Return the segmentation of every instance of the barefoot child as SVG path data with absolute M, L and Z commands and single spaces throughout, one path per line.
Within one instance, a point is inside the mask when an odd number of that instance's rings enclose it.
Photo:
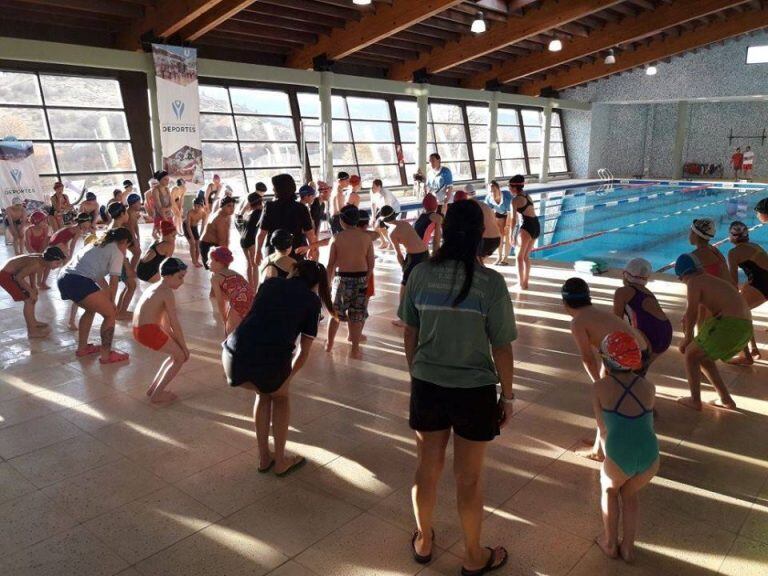
M 212 248 L 218 246 L 229 247 L 229 238 L 232 216 L 234 212 L 236 201 L 231 197 L 225 197 L 221 202 L 221 207 L 215 212 L 205 226 L 199 245 L 203 265 L 207 270 L 209 267 L 209 253 Z
M 136 267 L 136 275 L 141 281 L 153 283 L 161 279 L 160 266 L 165 259 L 173 256 L 177 232 L 174 224 L 164 219 L 160 224 L 160 229 L 162 237 L 161 241 L 153 243 L 141 258 Z
M 716 360 L 729 360 L 747 346 L 753 334 L 751 311 L 733 284 L 705 272 L 697 258 L 690 254 L 683 254 L 676 260 L 675 273 L 687 288 L 687 308 L 683 320 L 684 339 L 678 348 L 685 356 L 685 365 L 691 396 L 679 398 L 678 402 L 686 407 L 701 411 L 702 407 L 700 390 L 702 370 L 718 392 L 719 398 L 710 402 L 713 406 L 731 408 L 737 407 L 715 365 Z M 701 305 L 708 313 L 708 318 L 704 321 L 698 334 L 694 337 L 694 330 Z
M 30 225 L 25 231 L 25 247 L 28 254 L 43 253 L 49 244 L 49 239 L 47 221 L 47 217 L 42 211 L 35 211 L 30 215 L 29 220 Z M 36 278 L 39 289 L 44 290 L 50 289 L 45 280 L 47 275 L 45 271 L 41 271 Z
M 595 539 L 598 546 L 610 559 L 620 556 L 629 564 L 634 560 L 634 544 L 638 527 L 639 491 L 649 483 L 659 469 L 659 447 L 654 428 L 653 411 L 655 399 L 654 385 L 635 372 L 642 367 L 642 353 L 635 338 L 627 332 L 612 332 L 601 341 L 600 348 L 606 374 L 594 383 L 593 407 L 605 456 L 601 471 L 602 496 L 601 501 L 604 535 Z M 621 515 L 623 538 L 619 543 L 619 521 Z
M 360 345 L 363 325 L 367 317 L 367 297 L 368 279 L 374 268 L 374 259 L 373 242 L 370 235 L 357 227 L 359 220 L 359 211 L 356 206 L 348 205 L 343 208 L 339 214 L 342 231 L 338 233 L 331 243 L 328 268 L 329 280 L 334 286 L 334 308 L 338 318 L 331 318 L 328 329 L 328 338 L 326 350 L 331 352 L 340 322 L 348 322 L 352 345 L 350 356 L 354 358 L 361 358 Z
M 171 257 L 163 261 L 160 267 L 161 280 L 150 287 L 143 293 L 134 311 L 133 328 L 134 339 L 145 347 L 161 352 L 169 356 L 162 364 L 146 393 L 153 402 L 171 402 L 178 396 L 164 389 L 177 374 L 190 355 L 176 312 L 174 291 L 183 284 L 187 267 L 180 259 Z
M 212 272 L 211 284 L 221 318 L 225 328 L 225 337 L 232 333 L 240 324 L 250 310 L 254 297 L 254 291 L 245 278 L 229 268 L 234 258 L 230 250 L 224 247 L 219 247 L 211 252 L 210 268 Z
M 190 252 L 190 256 L 193 266 L 199 268 L 204 266 L 200 262 L 200 226 L 206 215 L 204 206 L 205 202 L 204 198 L 197 197 L 194 201 L 192 209 L 188 211 L 183 225 L 184 234 L 188 241 Z
M 10 233 L 12 238 L 14 252 L 17 256 L 24 253 L 24 222 L 26 219 L 26 211 L 21 199 L 18 197 L 13 197 L 11 205 L 5 208 L 5 222 L 7 229 Z
M 66 256 L 58 247 L 49 247 L 41 254 L 33 254 L 16 256 L 8 260 L 0 270 L 0 285 L 12 298 L 14 302 L 24 302 L 23 309 L 23 314 L 28 333 L 28 338 L 39 338 L 49 335 L 48 325 L 37 320 L 35 316 L 35 307 L 37 300 L 38 292 L 35 286 L 35 280 L 37 275 L 44 271 L 49 271 L 59 267 L 66 260 Z
M 256 257 L 256 239 L 263 210 L 263 201 L 260 192 L 253 192 L 248 195 L 247 200 L 239 214 L 244 218 L 244 227 L 241 234 L 240 245 L 246 258 L 248 280 L 254 290 L 258 288 L 259 278 L 259 270 L 255 263 Z

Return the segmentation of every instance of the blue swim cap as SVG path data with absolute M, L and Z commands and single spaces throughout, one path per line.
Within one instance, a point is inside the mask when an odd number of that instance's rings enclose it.
M 680 279 L 686 275 L 698 272 L 701 268 L 701 264 L 697 258 L 691 254 L 685 253 L 678 257 L 675 264 L 675 273 Z
M 129 206 L 130 206 L 136 203 L 140 203 L 141 201 L 141 197 L 139 194 L 133 193 L 127 197 L 127 202 Z
M 96 194 L 92 192 L 87 192 L 85 197 L 87 201 L 91 201 L 96 200 Z

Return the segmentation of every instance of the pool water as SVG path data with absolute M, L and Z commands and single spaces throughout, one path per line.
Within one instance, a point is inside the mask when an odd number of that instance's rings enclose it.
M 717 187 L 713 185 L 646 182 L 633 181 L 627 184 L 579 187 L 543 192 L 536 204 L 542 228 L 542 234 L 533 253 L 533 258 L 570 262 L 580 260 L 602 259 L 609 267 L 622 268 L 630 258 L 643 257 L 650 261 L 654 269 L 661 271 L 681 254 L 693 250 L 688 241 L 690 225 L 694 218 L 712 217 L 718 225 L 714 243 L 724 240 L 718 247 L 725 256 L 732 245 L 727 241 L 729 223 L 734 220 L 741 220 L 751 228 L 759 225 L 753 209 L 757 202 L 768 195 L 768 189 L 760 187 Z M 751 231 L 751 240 L 768 248 L 768 224 Z

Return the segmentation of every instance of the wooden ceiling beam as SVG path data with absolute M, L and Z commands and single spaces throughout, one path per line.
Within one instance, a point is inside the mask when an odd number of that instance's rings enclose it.
M 281 41 L 286 43 L 301 44 L 309 44 L 316 41 L 317 36 L 313 34 L 309 33 L 294 32 L 288 33 L 283 28 L 261 24 L 254 24 L 239 22 L 235 20 L 231 20 L 219 26 L 216 30 L 225 33 L 253 37 L 261 37 Z M 236 49 L 236 41 L 233 41 L 233 45 Z
M 484 88 L 488 82 L 495 81 L 503 84 L 564 64 L 590 54 L 653 35 L 671 27 L 687 23 L 704 15 L 715 13 L 749 0 L 679 0 L 673 4 L 663 4 L 653 11 L 626 18 L 616 23 L 607 25 L 585 38 L 575 38 L 569 42 L 564 43 L 563 50 L 557 53 L 549 52 L 537 54 L 529 58 L 519 58 L 494 67 L 488 73 L 476 75 L 466 81 L 464 85 L 471 88 Z
M 144 9 L 141 5 L 127 4 L 117 2 L 101 0 L 22 0 L 27 4 L 64 8 L 76 12 L 83 12 L 95 14 L 102 14 L 130 19 L 136 19 L 144 16 Z
M 543 88 L 550 87 L 561 90 L 603 78 L 621 72 L 662 60 L 666 58 L 750 32 L 768 26 L 768 7 L 758 10 L 750 10 L 730 17 L 727 21 L 710 24 L 682 34 L 651 42 L 647 45 L 639 47 L 635 50 L 622 52 L 614 65 L 606 65 L 600 58 L 592 64 L 575 67 L 569 71 L 548 75 L 540 80 L 523 84 L 520 89 L 520 93 L 528 95 L 538 95 Z
M 424 69 L 428 73 L 439 73 L 465 62 L 559 26 L 616 4 L 622 0 L 570 0 L 563 2 L 556 0 L 544 0 L 540 5 L 527 11 L 522 19 L 509 18 L 505 23 L 492 24 L 484 34 L 476 35 L 467 35 L 449 43 L 440 50 L 422 54 L 418 59 L 408 61 L 392 67 L 389 72 L 389 78 L 397 80 L 408 81 L 412 80 L 414 72 Z
M 279 6 L 265 3 L 263 0 L 254 3 L 239 14 L 240 17 L 266 18 L 273 18 L 278 17 L 284 20 L 291 20 L 297 22 L 313 24 L 322 21 L 323 25 L 331 28 L 342 27 L 346 24 L 347 20 L 340 16 L 333 16 L 325 15 L 322 19 L 318 18 L 317 13 L 291 7 L 288 9 L 284 6 Z
M 297 51 L 288 58 L 288 66 L 296 68 L 309 69 L 313 67 L 314 59 L 324 54 L 329 60 L 339 60 L 373 44 L 384 38 L 391 36 L 460 3 L 463 0 L 394 0 L 390 5 L 378 4 L 374 13 L 364 16 L 359 22 L 351 22 L 344 28 L 335 29 L 330 35 L 322 36 L 317 43 Z
M 185 41 L 194 41 L 217 27 L 242 11 L 256 1 L 254 0 L 221 0 L 219 3 L 212 7 L 203 14 L 182 28 L 179 32 L 180 37 Z
M 265 4 L 275 6 L 286 12 L 289 10 L 299 10 L 313 14 L 316 18 L 320 16 L 325 17 L 340 18 L 345 21 L 359 21 L 362 17 L 361 12 L 353 8 L 350 4 L 345 7 L 341 7 L 330 5 L 317 3 L 310 0 L 260 0 L 259 5 Z

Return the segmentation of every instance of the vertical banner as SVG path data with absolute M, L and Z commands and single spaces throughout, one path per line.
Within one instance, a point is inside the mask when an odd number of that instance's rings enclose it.
M 25 203 L 32 201 L 43 202 L 43 195 L 41 185 L 34 159 L 33 142 L 10 139 L 0 140 L 0 208 L 6 208 L 11 205 Z
M 161 146 L 163 161 L 163 168 L 171 177 L 172 181 L 180 178 L 198 185 L 203 184 L 203 163 L 200 136 L 198 79 L 197 78 L 197 50 L 192 48 L 152 44 L 156 77 L 158 114 L 161 131 Z

